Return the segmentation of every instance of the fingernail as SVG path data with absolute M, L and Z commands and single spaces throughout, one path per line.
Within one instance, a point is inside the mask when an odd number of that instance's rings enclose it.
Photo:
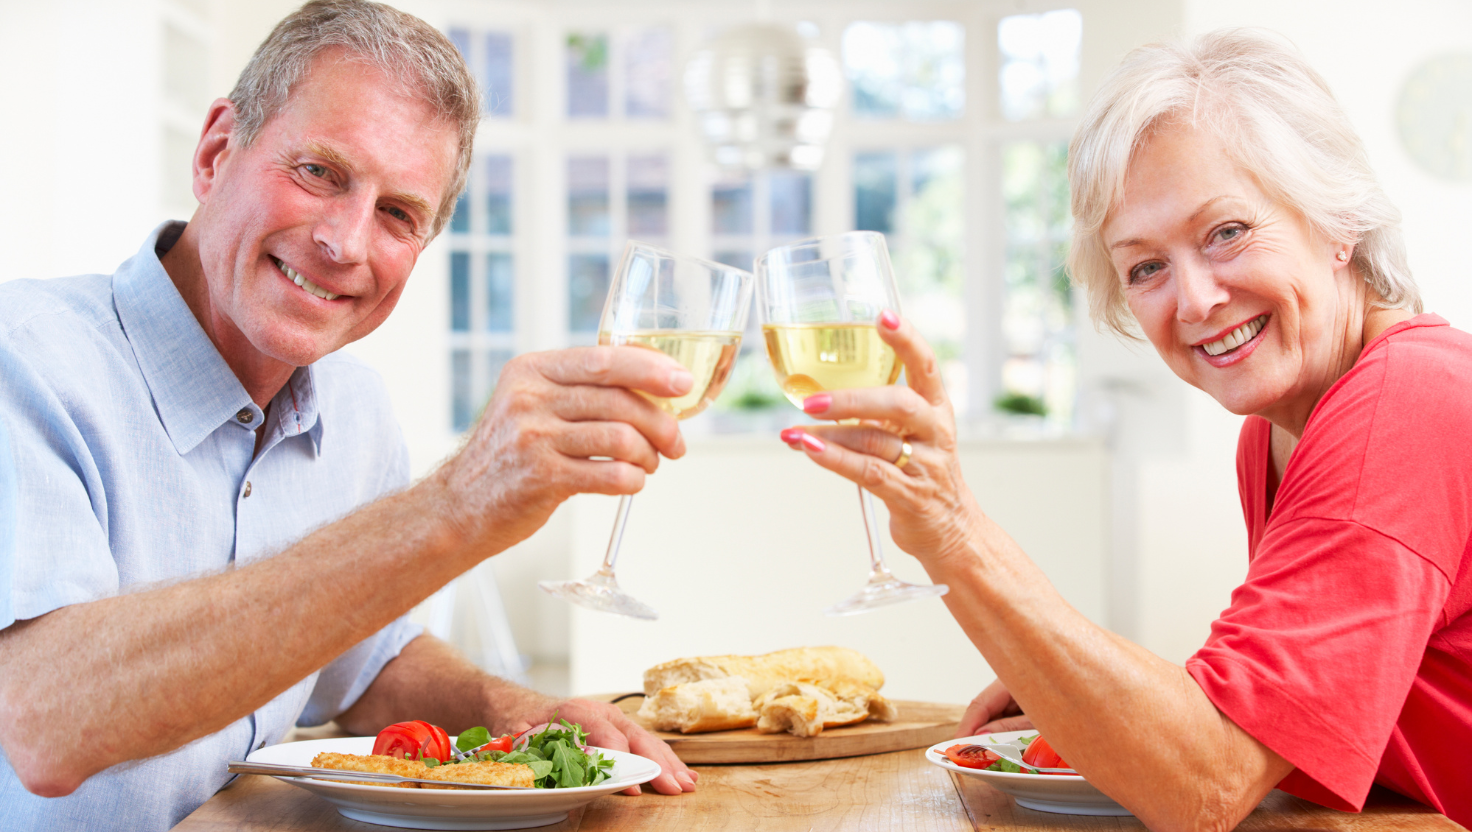
M 804 411 L 810 414 L 825 412 L 831 406 L 832 398 L 830 394 L 824 393 L 819 393 L 804 399 L 803 406 Z
M 801 437 L 801 442 L 814 452 L 820 452 L 824 451 L 826 447 L 825 443 L 817 437 L 810 434 L 803 433 Z
M 693 386 L 693 375 L 687 370 L 683 368 L 678 368 L 671 371 L 669 378 L 669 382 L 672 389 L 687 391 Z
M 789 428 L 783 430 L 780 434 L 780 438 L 785 442 L 790 444 L 798 442 L 803 432 L 800 428 Z
M 884 310 L 880 316 L 881 323 L 891 330 L 897 330 L 900 326 L 900 319 L 892 310 Z

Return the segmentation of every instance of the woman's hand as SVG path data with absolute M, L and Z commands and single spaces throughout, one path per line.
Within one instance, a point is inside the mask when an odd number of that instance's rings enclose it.
M 824 467 L 854 481 L 884 501 L 890 512 L 890 532 L 898 547 L 924 561 L 966 550 L 980 511 L 963 480 L 957 456 L 954 412 L 943 387 L 934 353 L 914 329 L 891 311 L 880 314 L 877 329 L 882 339 L 893 348 L 905 367 L 908 385 L 838 390 L 807 397 L 803 410 L 818 419 L 861 420 L 859 424 L 811 425 L 782 431 L 782 439 Z M 901 459 L 906 442 L 912 448 L 908 460 Z
M 1031 719 L 1025 715 L 999 678 L 988 686 L 972 700 L 959 724 L 956 738 L 969 737 L 984 734 L 1035 729 Z

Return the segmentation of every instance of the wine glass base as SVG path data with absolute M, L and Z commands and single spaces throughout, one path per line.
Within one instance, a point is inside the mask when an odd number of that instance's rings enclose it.
M 891 578 L 872 581 L 857 593 L 835 605 L 824 610 L 824 614 L 830 616 L 840 616 L 858 614 L 893 604 L 926 598 L 942 596 L 948 592 L 948 586 L 943 584 L 931 585 L 915 585 L 890 577 Z
M 650 607 L 622 591 L 614 581 L 601 574 L 596 574 L 588 579 L 577 581 L 541 581 L 537 584 L 542 590 L 565 601 L 599 612 L 615 614 L 642 620 L 658 620 L 658 613 Z

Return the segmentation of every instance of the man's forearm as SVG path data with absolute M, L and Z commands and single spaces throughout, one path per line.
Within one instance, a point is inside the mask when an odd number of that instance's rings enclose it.
M 442 726 L 452 735 L 474 726 L 486 726 L 495 737 L 511 731 L 525 713 L 544 710 L 553 704 L 554 700 L 511 682 L 491 676 L 471 663 L 458 650 L 431 635 L 423 635 L 406 645 L 398 657 L 386 664 L 376 679 L 353 706 L 337 718 L 338 725 L 353 734 L 374 735 L 384 727 L 397 722 L 420 719 Z
M 489 552 L 472 553 L 436 515 L 438 484 L 432 479 L 313 533 L 286 552 L 243 568 L 169 586 L 66 607 L 0 631 L 0 745 L 27 788 L 42 795 L 68 795 L 87 777 L 116 763 L 161 754 L 221 729 L 254 710 L 393 620 Z

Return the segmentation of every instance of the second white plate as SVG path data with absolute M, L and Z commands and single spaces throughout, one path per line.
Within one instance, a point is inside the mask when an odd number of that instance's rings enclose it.
M 442 830 L 493 830 L 516 829 L 554 824 L 566 819 L 569 812 L 601 796 L 652 780 L 662 772 L 658 763 L 634 754 L 598 748 L 598 752 L 615 760 L 610 779 L 595 786 L 556 789 L 514 790 L 454 790 L 410 789 L 298 778 L 277 778 L 309 791 L 334 804 L 343 817 L 393 827 Z M 356 737 L 295 742 L 270 746 L 249 754 L 247 761 L 309 766 L 316 754 L 324 752 L 367 755 L 371 753 L 374 737 Z
M 1036 735 L 1038 731 L 1014 731 L 943 741 L 927 749 L 926 758 L 931 763 L 962 775 L 980 778 L 989 785 L 1013 797 L 1019 805 L 1039 811 L 1078 815 L 1105 816 L 1131 816 L 1130 812 L 1092 785 L 1083 776 L 1027 774 L 990 771 L 954 765 L 943 752 L 952 746 L 986 742 L 1009 742 L 1022 737 Z

